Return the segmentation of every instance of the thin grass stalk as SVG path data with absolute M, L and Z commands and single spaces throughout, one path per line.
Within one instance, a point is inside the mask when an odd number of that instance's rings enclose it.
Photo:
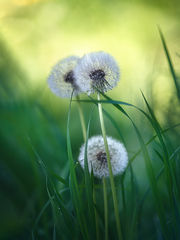
M 98 102 L 98 106 L 99 114 L 101 129 L 103 137 L 105 148 L 106 153 L 107 157 L 107 160 L 109 172 L 110 181 L 112 193 L 113 202 L 114 206 L 114 209 L 116 221 L 117 230 L 118 234 L 118 238 L 121 240 L 122 239 L 122 235 L 120 221 L 119 213 L 118 208 L 117 194 L 116 193 L 114 180 L 112 170 L 110 159 L 110 157 L 108 145 L 106 136 L 106 132 L 105 128 L 103 115 L 102 108 L 102 104 Z M 98 92 L 97 98 L 98 96 L 98 101 L 100 101 L 100 95 Z
M 99 233 L 99 228 L 98 219 L 98 215 L 95 205 L 96 207 L 96 194 L 94 184 L 93 182 L 93 197 L 94 207 L 95 219 L 96 233 L 96 240 L 100 240 Z
M 103 178 L 103 189 L 104 205 L 104 213 L 105 229 L 105 240 L 108 240 L 108 209 L 107 194 L 107 189 L 106 180 L 104 176 Z
M 83 134 L 84 142 L 85 142 L 87 137 L 86 130 L 86 126 L 84 116 L 83 114 L 81 105 L 79 100 L 80 100 L 79 96 L 76 96 L 77 103 L 80 119 L 81 125 Z
M 146 99 L 143 93 L 142 94 L 142 95 L 149 111 L 152 118 L 152 119 L 151 123 L 156 132 L 163 149 L 164 152 L 162 158 L 164 163 L 166 178 L 167 188 L 170 200 L 170 206 L 172 210 L 172 215 L 175 227 L 177 225 L 176 220 L 176 212 L 174 202 L 174 193 L 173 188 L 177 188 L 176 185 L 176 183 L 174 177 L 174 173 L 173 171 L 171 162 L 169 160 L 169 155 L 164 141 L 163 136 L 161 133 L 162 130 L 154 114 L 154 113 Z
M 93 112 L 94 110 L 94 106 L 90 115 L 88 124 L 87 128 L 86 137 L 87 138 L 85 142 L 84 160 L 84 165 L 85 181 L 86 191 L 87 199 L 89 214 L 91 230 L 92 235 L 94 232 L 95 229 L 96 231 L 96 225 L 95 227 L 96 222 L 95 215 L 95 209 L 93 197 L 93 190 L 94 186 L 93 181 L 93 174 L 91 178 L 88 165 L 88 156 L 87 152 L 88 144 L 89 133 L 90 125 L 92 117 Z M 95 234 L 94 235 L 95 237 Z
M 122 176 L 121 181 L 121 187 L 122 201 L 123 207 L 125 214 L 126 217 L 126 205 L 125 194 L 124 183 L 124 179 Z
M 171 74 L 173 78 L 177 93 L 178 100 L 180 101 L 180 88 L 178 82 L 178 78 L 175 72 L 175 71 L 172 61 L 167 45 L 163 34 L 159 26 L 158 28 L 160 36 L 163 46 L 164 50 L 168 63 Z
M 77 179 L 76 177 L 75 166 L 73 158 L 71 145 L 70 132 L 69 128 L 70 124 L 71 103 L 72 101 L 73 91 L 71 97 L 70 101 L 68 114 L 67 125 L 67 145 L 68 157 L 70 164 L 70 190 L 73 198 L 78 220 L 83 238 L 86 239 L 90 239 L 88 232 L 88 228 L 86 223 L 84 215 L 80 206 L 80 203 L 81 201 L 79 189 Z

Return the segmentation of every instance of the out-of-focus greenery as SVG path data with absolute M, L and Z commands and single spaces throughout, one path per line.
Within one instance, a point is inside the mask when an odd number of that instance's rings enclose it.
M 69 165 L 66 146 L 66 129 L 69 100 L 58 98 L 51 93 L 47 86 L 46 79 L 52 66 L 58 60 L 69 55 L 82 55 L 87 52 L 103 50 L 113 55 L 118 61 L 121 71 L 121 80 L 118 87 L 109 93 L 112 98 L 132 103 L 146 109 L 139 89 L 144 92 L 163 128 L 169 127 L 180 122 L 179 101 L 176 95 L 176 90 L 158 32 L 157 25 L 163 30 L 177 76 L 180 76 L 180 50 L 179 46 L 180 32 L 180 1 L 152 1 L 148 3 L 144 1 L 92 0 L 85 1 L 81 0 L 54 0 L 50 1 L 26 0 L 0 0 L 0 159 L 0 182 L 1 186 L 0 201 L 0 239 L 30 239 L 33 228 L 37 239 L 52 239 L 53 226 L 54 222 L 53 214 L 49 205 L 37 223 L 37 217 L 48 199 L 45 175 L 39 162 L 44 161 L 48 173 L 60 191 L 64 187 L 62 183 L 57 182 L 57 175 L 62 177 L 68 181 L 69 171 Z M 139 226 L 143 226 L 134 239 L 162 239 L 159 230 L 159 222 L 152 199 L 151 191 L 146 198 Z M 140 147 L 138 140 L 131 124 L 124 116 L 107 104 L 105 108 L 116 121 L 127 146 L 129 157 L 133 156 Z M 138 188 L 131 190 L 135 192 L 133 205 L 143 195 L 149 183 L 144 164 L 143 158 L 140 154 L 133 163 L 133 169 Z M 74 158 L 76 161 L 83 140 L 80 130 L 79 118 L 76 107 L 76 102 L 72 105 L 70 131 Z M 146 143 L 155 133 L 153 129 L 143 115 L 131 108 L 125 108 L 134 120 Z M 179 145 L 179 128 L 175 128 L 168 131 L 165 136 L 168 151 L 171 155 Z M 155 140 L 150 146 L 149 151 L 152 157 L 154 170 L 157 174 L 162 164 L 157 152 L 162 153 L 160 142 Z M 97 111 L 93 113 L 90 135 L 99 134 L 100 129 Z M 112 123 L 106 117 L 107 134 L 120 138 Z M 87 123 L 92 108 L 92 104 L 83 103 L 82 106 Z M 159 182 L 161 199 L 166 199 L 167 194 L 162 177 Z M 67 200 L 66 207 L 71 210 L 70 194 L 64 190 L 63 198 Z M 177 153 L 176 160 L 177 181 L 179 184 L 179 158 Z M 127 190 L 126 195 L 131 197 L 129 178 L 127 177 L 126 184 Z M 163 200 L 167 210 L 167 218 L 171 226 L 171 211 Z M 131 218 L 131 207 L 127 216 L 121 216 L 125 223 Z M 65 225 L 63 221 L 59 223 L 58 233 L 64 230 Z M 128 229 L 124 225 L 124 233 L 128 238 Z M 64 232 L 61 239 L 65 239 Z

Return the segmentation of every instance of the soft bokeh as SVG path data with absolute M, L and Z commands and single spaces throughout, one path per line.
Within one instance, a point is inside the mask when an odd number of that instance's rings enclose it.
M 0 7 L 1 33 L 11 51 L 16 57 L 16 61 L 18 61 L 26 72 L 34 88 L 40 83 L 44 84 L 47 76 L 51 68 L 56 61 L 62 58 L 73 54 L 81 56 L 87 52 L 103 50 L 108 52 L 114 56 L 120 64 L 122 76 L 120 85 L 113 93 L 129 101 L 136 101 L 140 89 L 145 91 L 148 85 L 154 82 L 152 93 L 163 98 L 163 102 L 167 103 L 170 97 L 168 89 L 174 87 L 169 79 L 167 64 L 161 44 L 157 27 L 159 25 L 164 33 L 173 56 L 173 62 L 178 64 L 179 59 L 176 53 L 180 52 L 179 45 L 179 20 L 180 8 L 174 6 L 168 2 L 148 3 L 141 1 L 72 1 L 47 1 L 15 0 L 13 1 L 1 0 Z
M 2 215 L 2 219 L 0 234 L 0 239 L 28 239 L 35 218 L 41 209 L 47 196 L 44 177 L 36 163 L 37 154 L 43 159 L 51 171 L 66 177 L 68 172 L 66 145 L 66 125 L 69 100 L 56 97 L 47 86 L 47 77 L 52 67 L 58 60 L 70 55 L 82 55 L 89 52 L 102 50 L 113 55 L 120 65 L 121 77 L 118 87 L 107 94 L 114 99 L 127 102 L 146 108 L 140 90 L 145 94 L 163 128 L 179 123 L 179 104 L 176 94 L 176 89 L 171 75 L 158 30 L 159 25 L 165 37 L 177 76 L 180 76 L 180 1 L 148 1 L 137 0 L 133 1 L 101 0 L 0 0 L 0 129 L 1 159 L 0 164 L 2 187 L 2 193 L 0 211 Z M 130 156 L 140 148 L 132 127 L 125 117 L 120 115 L 118 111 L 112 111 L 111 105 L 106 107 L 122 129 L 122 133 L 127 144 L 128 150 Z M 83 140 L 80 131 L 79 117 L 74 103 L 72 111 L 71 129 L 72 145 L 76 159 Z M 152 128 L 136 110 L 126 108 L 140 128 L 143 136 L 146 141 L 154 134 Z M 134 164 L 134 168 L 140 170 L 137 179 L 142 189 L 146 183 L 144 171 L 144 163 L 140 160 Z M 100 129 L 97 112 L 95 111 L 91 128 L 91 134 L 100 134 Z M 171 150 L 173 144 L 177 145 L 179 140 L 179 129 L 173 129 L 168 138 L 174 143 L 169 145 Z M 106 119 L 107 133 L 115 137 L 120 138 L 110 121 Z M 84 103 L 83 108 L 87 123 L 92 106 Z M 153 146 L 149 151 L 154 154 Z M 87 98 L 83 94 L 82 98 Z

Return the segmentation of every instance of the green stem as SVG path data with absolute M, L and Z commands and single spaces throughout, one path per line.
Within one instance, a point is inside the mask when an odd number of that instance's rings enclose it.
M 126 206 L 125 195 L 124 182 L 122 178 L 121 181 L 121 187 L 122 199 L 123 207 L 125 214 L 126 217 Z
M 94 206 L 95 218 L 96 232 L 96 240 L 97 240 L 101 239 L 99 237 L 99 229 L 98 218 L 98 214 L 96 208 L 95 204 L 96 206 L 96 197 L 95 190 L 95 186 L 93 186 L 93 198 Z
M 114 207 L 115 216 L 116 220 L 116 223 L 118 235 L 119 240 L 122 240 L 122 235 L 120 221 L 118 207 L 117 195 L 116 193 L 114 180 L 113 175 L 112 168 L 110 160 L 110 156 L 108 146 L 106 135 L 105 125 L 104 124 L 104 120 L 103 116 L 102 107 L 101 103 L 98 103 L 99 117 L 100 119 L 101 129 L 104 141 L 105 149 L 107 157 L 107 161 L 109 170 L 110 183 L 111 185 L 112 195 Z M 98 92 L 98 101 L 100 101 L 100 95 Z
M 79 101 L 79 99 L 80 101 L 79 96 L 76 96 L 78 108 L 80 119 L 82 130 L 83 134 L 84 142 L 86 141 L 86 128 L 84 116 L 82 110 L 81 105 Z
M 106 180 L 104 176 L 103 178 L 103 188 L 104 202 L 104 213 L 105 227 L 105 240 L 108 240 L 108 208 L 107 197 L 107 193 Z

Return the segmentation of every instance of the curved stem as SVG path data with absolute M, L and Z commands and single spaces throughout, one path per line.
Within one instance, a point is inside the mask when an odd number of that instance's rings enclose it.
M 109 151 L 108 144 L 106 136 L 106 132 L 104 122 L 102 107 L 102 104 L 100 103 L 98 103 L 99 116 L 100 120 L 101 129 L 103 137 L 105 148 L 107 159 L 108 166 L 109 170 L 109 174 L 111 187 L 113 201 L 114 207 L 115 216 L 116 220 L 116 223 L 118 235 L 119 240 L 122 240 L 122 235 L 120 221 L 118 207 L 117 195 L 116 193 L 114 180 L 113 175 L 112 168 L 110 160 L 110 156 Z M 100 95 L 98 92 L 98 101 L 100 101 Z

